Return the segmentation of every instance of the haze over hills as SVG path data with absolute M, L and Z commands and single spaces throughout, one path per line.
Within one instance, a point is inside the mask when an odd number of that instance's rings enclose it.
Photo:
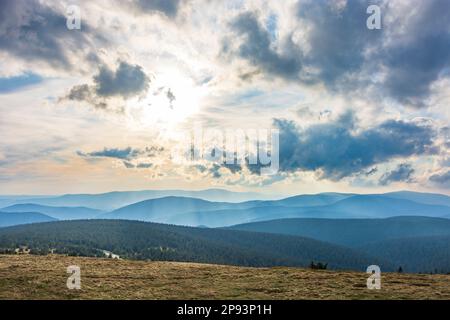
M 263 199 L 265 196 L 258 193 L 250 192 L 234 192 L 222 189 L 208 189 L 199 191 L 181 190 L 154 190 L 132 191 L 119 191 L 97 194 L 72 194 L 50 197 L 41 197 L 34 198 L 23 196 L 17 199 L 12 197 L 3 201 L 2 205 L 4 206 L 21 203 L 30 203 L 50 206 L 69 207 L 86 207 L 100 210 L 109 211 L 125 206 L 145 200 L 171 196 L 188 197 L 193 197 L 210 201 L 235 202 L 239 202 L 257 199 Z
M 51 217 L 40 213 L 32 212 L 21 212 L 17 213 L 7 212 L 0 212 L 0 227 L 5 227 L 24 224 L 36 223 L 45 222 L 56 221 L 57 219 Z
M 365 218 L 378 218 L 400 216 L 450 217 L 450 207 L 442 204 L 449 202 L 450 196 L 409 192 L 393 193 L 370 195 L 327 193 L 312 195 L 300 195 L 278 200 L 254 200 L 234 203 L 228 202 L 214 202 L 198 198 L 174 196 L 151 199 L 136 202 L 103 214 L 99 211 L 89 208 L 50 207 L 31 203 L 11 206 L 1 210 L 14 212 L 27 211 L 40 212 L 61 219 L 87 218 L 118 219 L 123 219 L 165 223 L 191 226 L 222 227 L 245 223 L 290 218 L 321 218 L 342 219 Z M 121 192 L 97 195 L 70 195 L 54 198 L 39 198 L 35 201 L 66 203 L 69 207 L 77 203 L 87 203 L 95 207 L 107 207 L 149 196 L 147 191 L 125 193 Z M 212 189 L 200 192 L 218 195 L 228 191 Z M 152 195 L 156 196 L 156 191 L 151 191 Z M 109 199 L 113 202 L 108 204 Z
M 313 261 L 327 263 L 330 269 L 351 269 L 363 271 L 369 265 L 375 263 L 381 265 L 387 270 L 391 270 L 395 267 L 388 262 L 368 256 L 355 250 L 307 238 L 291 236 L 218 229 L 191 228 L 143 222 L 119 220 L 77 220 L 75 221 L 64 221 L 18 226 L 0 229 L 0 249 L 14 248 L 20 245 L 27 245 L 35 252 L 47 253 L 50 248 L 55 248 L 58 253 L 90 256 L 103 255 L 102 250 L 107 250 L 120 255 L 125 258 L 173 261 L 184 261 L 249 266 L 307 266 Z
M 301 207 L 318 206 L 331 204 L 341 200 L 345 199 L 354 195 L 355 194 L 335 193 L 322 193 L 318 194 L 305 194 L 293 196 L 288 197 L 277 200 L 255 201 L 247 201 L 246 204 L 250 207 L 268 207 L 272 206 L 285 207 Z
M 214 227 L 230 225 L 247 221 L 252 221 L 271 214 L 282 216 L 309 211 L 310 206 L 334 203 L 352 195 L 336 194 L 321 194 L 317 195 L 301 195 L 280 200 L 264 201 L 250 201 L 238 203 L 211 202 L 200 199 L 183 197 L 167 197 L 142 201 L 113 211 L 99 216 L 105 219 L 123 219 L 177 224 L 182 225 L 194 226 L 203 225 L 209 227 Z
M 387 196 L 393 198 L 403 199 L 425 204 L 440 205 L 450 206 L 450 197 L 442 194 L 424 193 L 408 191 L 399 191 L 395 192 L 384 193 Z
M 221 202 L 212 202 L 196 198 L 178 197 L 172 196 L 147 200 L 132 204 L 105 214 L 101 215 L 100 218 L 107 219 L 122 219 L 157 222 L 167 222 L 170 217 L 177 214 L 181 214 L 194 211 L 197 212 L 207 211 L 217 209 L 230 209 L 234 208 L 247 207 L 247 204 L 237 204 Z
M 135 203 L 146 200 L 170 196 L 189 197 L 216 202 L 249 202 L 251 207 L 260 206 L 283 206 L 287 207 L 291 206 L 300 207 L 326 205 L 357 195 L 349 193 L 335 193 L 303 194 L 284 198 L 277 196 L 271 196 L 280 200 L 265 200 L 268 196 L 253 192 L 234 192 L 222 189 L 207 189 L 198 191 L 182 190 L 154 190 L 132 191 L 119 191 L 97 194 L 69 194 L 58 196 L 44 196 L 24 195 L 20 196 L 6 195 L 0 195 L 0 206 L 4 207 L 16 204 L 37 204 L 50 206 L 67 207 L 87 207 L 106 211 L 110 211 Z M 380 196 L 408 200 L 423 204 L 442 205 L 450 206 L 450 197 L 446 195 L 405 191 L 399 191 L 382 194 L 373 194 L 368 196 Z
M 37 212 L 45 214 L 59 220 L 87 219 L 93 218 L 103 213 L 104 212 L 99 210 L 83 207 L 55 207 L 33 204 L 17 204 L 1 209 L 7 212 Z
M 442 217 L 450 214 L 450 206 L 423 204 L 408 200 L 393 198 L 381 195 L 342 195 L 335 197 L 328 197 L 324 199 L 323 195 L 318 194 L 320 201 L 311 201 L 315 196 L 300 196 L 274 201 L 254 201 L 239 203 L 213 203 L 198 199 L 173 197 L 149 200 L 127 206 L 101 216 L 106 219 L 125 219 L 166 223 L 193 226 L 221 227 L 250 222 L 300 217 L 345 219 L 354 218 L 378 218 L 400 216 L 419 216 Z M 331 202 L 331 204 L 311 206 L 312 202 L 319 204 L 326 202 Z

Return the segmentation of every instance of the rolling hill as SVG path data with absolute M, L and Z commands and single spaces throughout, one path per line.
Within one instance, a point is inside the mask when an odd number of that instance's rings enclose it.
M 416 217 L 396 217 L 384 219 L 288 219 L 268 221 L 238 225 L 229 229 L 237 230 L 303 236 L 356 249 L 367 254 L 393 263 L 401 267 L 407 272 L 434 272 L 446 273 L 450 272 L 450 220 L 442 218 Z
M 47 253 L 49 248 L 56 248 L 58 253 L 89 256 L 103 255 L 99 249 L 110 251 L 130 259 L 198 262 L 247 266 L 308 266 L 312 260 L 328 263 L 329 268 L 363 270 L 370 264 L 380 264 L 385 270 L 393 269 L 393 265 L 379 259 L 372 258 L 355 250 L 307 238 L 291 236 L 218 229 L 193 228 L 123 220 L 73 220 L 12 227 L 0 229 L 0 248 L 14 248 L 20 245 L 27 245 L 36 253 Z
M 162 198 L 147 200 L 130 205 L 101 215 L 100 218 L 105 219 L 121 219 L 157 222 L 168 222 L 171 217 L 178 214 L 188 213 L 193 211 L 198 212 L 221 209 L 239 208 L 242 206 L 246 207 L 246 204 L 237 204 L 221 202 L 212 202 L 200 199 L 184 197 L 166 197 Z
M 323 241 L 351 247 L 359 247 L 366 244 L 397 238 L 432 236 L 450 236 L 450 220 L 441 218 L 419 217 L 405 217 L 407 216 L 381 219 L 306 219 L 301 218 L 295 219 L 285 219 L 259 222 L 237 225 L 229 228 L 235 230 L 283 234 L 308 237 Z
M 83 207 L 55 207 L 33 204 L 18 204 L 1 209 L 7 212 L 38 212 L 50 216 L 59 220 L 87 219 L 93 218 L 103 213 L 104 212 L 99 210 Z
M 305 194 L 293 196 L 277 200 L 255 201 L 248 201 L 244 203 L 249 207 L 269 207 L 273 206 L 282 207 L 310 207 L 317 206 L 328 205 L 347 198 L 352 196 L 355 194 L 333 193 L 322 193 L 318 194 Z
M 412 216 L 412 215 L 440 217 L 450 213 L 450 207 L 441 205 L 435 205 L 425 204 L 409 200 L 391 198 L 387 196 L 377 195 L 356 195 L 340 201 L 332 205 L 321 208 L 328 208 L 334 211 L 360 217 L 377 218 L 405 215 Z
M 56 221 L 57 219 L 51 217 L 40 213 L 30 212 L 22 212 L 18 213 L 8 212 L 0 212 L 0 227 L 7 227 L 17 225 L 44 222 Z
M 327 203 L 334 203 L 340 199 L 344 199 L 351 195 L 337 194 L 322 194 L 320 195 L 302 195 L 279 200 L 269 201 L 250 201 L 239 203 L 213 202 L 207 201 L 201 199 L 182 197 L 167 197 L 142 201 L 101 215 L 100 218 L 107 219 L 123 219 L 167 223 L 190 226 L 200 226 L 215 227 L 231 225 L 244 222 L 262 219 L 266 216 L 271 215 L 282 216 L 296 216 L 301 212 L 308 216 L 308 211 L 312 210 L 314 204 L 318 206 Z

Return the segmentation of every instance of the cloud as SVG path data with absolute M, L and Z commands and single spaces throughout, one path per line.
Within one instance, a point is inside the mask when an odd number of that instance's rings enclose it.
M 104 109 L 109 107 L 108 99 L 114 97 L 126 99 L 146 92 L 150 85 L 150 79 L 146 74 L 141 66 L 130 64 L 124 61 L 120 61 L 116 71 L 104 65 L 100 67 L 98 72 L 93 78 L 93 85 L 83 84 L 72 87 L 69 93 L 63 98 L 74 101 L 85 101 L 97 108 Z
M 71 88 L 70 93 L 64 98 L 73 101 L 83 101 L 87 102 L 96 108 L 101 109 L 108 109 L 108 104 L 95 95 L 95 90 L 90 86 L 86 84 L 78 85 Z
M 137 65 L 132 65 L 121 60 L 118 67 L 115 71 L 104 65 L 99 68 L 99 73 L 94 78 L 96 94 L 103 97 L 116 96 L 121 96 L 125 98 L 136 95 L 148 89 L 150 81 L 149 77 L 146 75 L 141 66 Z
M 429 180 L 434 183 L 438 185 L 444 186 L 450 188 L 450 170 L 440 174 L 435 174 L 429 177 Z
M 138 163 L 136 164 L 129 161 L 122 161 L 122 162 L 127 169 L 136 169 L 134 168 L 141 169 L 146 169 L 151 167 L 154 165 L 151 163 Z
M 438 148 L 434 146 L 436 131 L 432 126 L 397 120 L 388 120 L 371 128 L 364 130 L 357 128 L 354 113 L 348 112 L 339 117 L 336 121 L 322 124 L 316 124 L 304 129 L 299 129 L 293 121 L 275 119 L 274 124 L 280 131 L 280 171 L 293 172 L 300 170 L 316 172 L 320 178 L 325 178 L 336 181 L 360 172 L 379 163 L 383 163 L 398 158 L 407 158 L 414 155 L 436 154 Z
M 250 12 L 246 12 L 241 14 L 232 21 L 231 26 L 236 35 L 242 37 L 242 42 L 237 50 L 237 54 L 242 58 L 246 59 L 252 64 L 262 69 L 268 73 L 287 78 L 296 78 L 301 68 L 300 58 L 293 52 L 288 52 L 285 54 L 280 54 L 271 48 L 271 36 L 268 30 L 264 29 L 259 23 L 256 14 Z M 226 44 L 224 48 L 226 54 L 228 49 Z
M 140 154 L 141 151 L 137 149 L 133 149 L 130 147 L 128 147 L 123 149 L 115 148 L 104 148 L 103 150 L 99 151 L 95 151 L 87 153 L 84 153 L 79 151 L 76 153 L 80 156 L 85 157 L 104 157 L 108 158 L 125 159 L 130 159 Z
M 150 158 L 155 157 L 159 154 L 164 151 L 164 147 L 152 146 L 150 147 L 146 147 L 143 149 L 129 147 L 123 148 L 106 148 L 106 146 L 103 150 L 97 151 L 87 152 L 77 151 L 77 154 L 82 157 L 89 158 L 89 157 L 98 158 L 113 158 L 123 160 L 130 160 L 140 158 Z
M 291 81 L 297 81 L 302 84 L 320 84 L 330 91 L 355 94 L 361 96 L 374 93 L 412 107 L 426 107 L 433 83 L 441 78 L 448 78 L 450 65 L 450 33 L 448 27 L 450 16 L 450 2 L 446 0 L 435 0 L 416 2 L 400 2 L 393 5 L 381 0 L 325 1 L 301 0 L 297 2 L 292 25 L 283 32 L 283 38 L 272 37 L 273 30 L 259 21 L 259 15 L 253 12 L 245 12 L 240 14 L 231 21 L 230 27 L 235 36 L 232 40 L 225 38 L 222 51 L 232 57 L 237 56 L 267 74 Z M 376 4 L 381 8 L 382 20 L 382 30 L 369 30 L 366 26 L 368 6 Z
M 410 164 L 408 164 L 404 163 L 399 165 L 396 169 L 386 173 L 380 178 L 379 183 L 382 185 L 387 185 L 393 182 L 411 182 L 412 180 L 412 176 L 415 171 Z
M 322 83 L 331 88 L 335 87 L 337 82 L 348 87 L 352 74 L 361 70 L 365 62 L 365 49 L 373 44 L 381 36 L 380 32 L 367 29 L 366 24 L 367 15 L 365 10 L 374 1 L 359 1 L 337 8 L 334 1 L 299 1 L 296 16 L 297 21 L 301 22 L 303 42 L 299 43 L 295 39 L 295 35 L 299 30 L 291 29 L 285 38 L 277 42 L 275 37 L 271 36 L 271 31 L 258 22 L 258 16 L 252 12 L 246 12 L 241 14 L 232 21 L 231 26 L 236 36 L 241 36 L 242 42 L 235 54 L 268 73 L 289 80 L 295 80 L 305 83 Z M 225 44 L 225 52 L 230 46 Z
M 87 23 L 83 23 L 83 30 L 68 30 L 66 26 L 66 17 L 52 7 L 46 5 L 41 1 L 9 0 L 2 0 L 0 3 L 0 51 L 6 52 L 15 58 L 19 58 L 25 61 L 42 61 L 54 67 L 67 69 L 74 67 L 72 57 L 76 56 L 75 53 L 85 58 L 84 61 L 97 61 L 98 59 L 91 42 L 91 38 L 93 31 Z M 97 41 L 104 38 L 94 34 Z
M 450 67 L 450 35 L 448 24 L 450 17 L 450 2 L 445 0 L 432 0 L 428 1 L 414 2 L 409 3 L 409 7 L 401 7 L 405 11 L 410 10 L 413 14 L 405 15 L 403 11 L 398 13 L 400 17 L 407 18 L 402 27 L 403 33 L 395 35 L 395 40 L 379 52 L 378 59 L 386 66 L 387 74 L 384 84 L 385 90 L 393 97 L 402 103 L 419 107 L 426 106 L 424 99 L 429 96 L 432 83 L 445 75 L 443 71 Z M 401 23 L 400 18 L 392 22 L 391 28 Z
M 140 163 L 136 165 L 136 168 L 143 168 L 143 169 L 152 167 L 154 165 L 151 163 Z
M 375 168 L 372 168 L 369 170 L 365 172 L 364 173 L 365 177 L 366 175 L 367 177 L 372 175 L 378 172 L 378 168 L 377 167 L 373 167 Z
M 303 55 L 303 62 L 308 68 L 303 77 L 312 82 L 320 82 L 331 88 L 338 86 L 348 86 L 353 74 L 360 72 L 366 61 L 366 50 L 379 40 L 382 34 L 380 30 L 369 30 L 366 26 L 366 20 L 368 16 L 366 12 L 368 6 L 372 4 L 380 4 L 380 1 L 367 1 L 356 0 L 349 2 L 341 2 L 345 5 L 337 6 L 337 1 L 299 1 L 297 9 L 297 17 L 308 30 L 304 30 L 306 43 L 301 47 Z
M 178 12 L 180 5 L 183 2 L 180 0 L 136 0 L 135 5 L 141 10 L 145 12 L 149 12 L 151 13 L 158 12 L 162 13 L 168 17 L 172 18 L 176 16 Z

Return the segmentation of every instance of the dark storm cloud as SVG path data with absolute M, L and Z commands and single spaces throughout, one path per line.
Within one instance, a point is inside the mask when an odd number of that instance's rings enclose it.
M 168 17 L 172 18 L 176 16 L 178 12 L 180 6 L 182 2 L 181 0 L 138 0 L 134 2 L 139 9 L 145 12 L 158 12 L 162 13 Z
M 450 189 L 450 170 L 440 174 L 435 174 L 431 176 L 430 176 L 429 180 L 434 183 L 439 185 L 449 187 Z
M 82 30 L 68 30 L 66 26 L 66 18 L 63 13 L 57 11 L 39 1 L 11 0 L 2 0 L 0 3 L 0 50 L 8 53 L 13 56 L 24 60 L 39 61 L 44 61 L 53 66 L 65 68 L 72 67 L 70 61 L 70 55 L 76 53 L 81 54 L 85 54 L 85 49 L 91 47 L 89 35 L 93 32 L 86 23 L 82 24 Z M 98 61 L 96 53 L 90 49 L 88 55 L 90 61 Z M 103 39 L 99 36 L 96 40 Z
M 122 60 L 116 70 L 113 70 L 106 66 L 99 67 L 99 71 L 93 78 L 93 85 L 83 84 L 72 87 L 68 94 L 62 99 L 69 99 L 67 100 L 86 102 L 99 109 L 108 109 L 109 106 L 107 98 L 112 97 L 119 96 L 125 99 L 134 96 L 138 95 L 147 91 L 150 84 L 150 79 L 140 65 L 133 65 L 123 61 Z
M 147 90 L 150 82 L 150 80 L 143 70 L 141 66 L 128 64 L 127 62 L 121 61 L 117 69 L 118 70 L 112 70 L 106 66 L 101 66 L 98 74 L 93 78 L 96 85 L 95 92 L 100 96 L 114 96 L 118 95 L 124 97 L 133 96 Z
M 274 124 L 280 131 L 280 171 L 293 172 L 298 170 L 311 171 L 316 171 L 321 178 L 327 178 L 333 180 L 337 180 L 360 172 L 379 163 L 383 163 L 396 158 L 407 158 L 414 155 L 433 154 L 437 152 L 434 146 L 435 130 L 431 127 L 403 121 L 389 120 L 369 129 L 355 133 L 356 121 L 352 113 L 348 112 L 340 117 L 337 121 L 324 124 L 313 125 L 303 130 L 299 128 L 291 121 L 275 119 Z
M 361 70 L 365 62 L 365 49 L 370 46 L 382 36 L 382 30 L 370 30 L 365 26 L 368 15 L 366 12 L 368 5 L 380 3 L 376 1 L 352 0 L 348 2 L 346 6 L 339 9 L 336 5 L 337 1 L 300 1 L 298 7 L 298 18 L 304 21 L 308 26 L 307 40 L 310 48 L 303 58 L 304 64 L 315 69 L 314 73 L 305 74 L 304 78 L 314 82 L 321 82 L 330 87 L 348 85 L 348 76 Z
M 335 86 L 336 81 L 347 75 L 360 70 L 364 63 L 364 48 L 380 37 L 381 32 L 366 29 L 366 25 L 368 1 L 352 1 L 350 5 L 345 7 L 341 10 L 336 9 L 331 2 L 321 1 L 300 1 L 298 9 L 298 19 L 304 20 L 307 24 L 309 29 L 307 36 L 309 51 L 294 44 L 291 40 L 287 40 L 280 44 L 277 51 L 273 49 L 271 32 L 258 22 L 257 16 L 253 13 L 249 12 L 244 13 L 235 18 L 231 25 L 237 36 L 242 35 L 244 39 L 240 45 L 237 54 L 268 73 L 287 79 L 293 79 L 309 83 L 323 82 L 330 87 Z M 230 47 L 225 45 L 225 51 Z M 372 0 L 370 4 L 375 4 Z
M 423 99 L 427 98 L 430 93 L 430 85 L 441 76 L 445 76 L 444 73 L 450 66 L 450 29 L 449 25 L 450 17 L 450 2 L 446 0 L 431 0 L 429 1 L 422 1 L 415 3 L 417 14 L 413 15 L 408 24 L 407 34 L 385 50 L 381 52 L 380 59 L 384 59 L 386 65 L 388 69 L 388 76 L 385 83 L 385 86 L 392 96 L 401 102 L 419 107 L 424 105 Z
M 387 185 L 393 182 L 409 182 L 412 180 L 412 176 L 415 171 L 410 164 L 409 164 L 403 163 L 405 164 L 400 164 L 397 168 L 391 171 L 386 173 L 380 178 L 379 183 L 382 185 Z
M 402 104 L 415 107 L 425 107 L 430 93 L 431 85 L 438 79 L 449 76 L 450 62 L 450 2 L 446 0 L 434 0 L 413 2 L 401 8 L 410 12 L 407 20 L 402 12 L 394 12 L 396 7 L 377 0 L 349 0 L 345 6 L 339 7 L 336 1 L 303 0 L 298 2 L 296 18 L 305 26 L 305 30 L 291 30 L 285 40 L 278 41 L 271 36 L 271 31 L 259 22 L 255 13 L 248 12 L 240 14 L 231 22 L 231 29 L 239 41 L 237 50 L 233 50 L 230 39 L 224 41 L 223 52 L 240 57 L 266 73 L 290 80 L 294 80 L 307 84 L 323 83 L 329 90 L 361 94 L 372 85 L 377 92 Z M 382 30 L 369 30 L 366 26 L 366 21 L 369 16 L 366 11 L 369 5 L 377 4 L 381 7 Z M 292 36 L 295 32 L 300 33 L 305 44 L 292 43 Z M 382 72 L 384 77 L 373 77 Z
M 287 78 L 296 78 L 301 68 L 300 60 L 294 52 L 288 52 L 288 54 L 284 55 L 278 53 L 271 48 L 271 37 L 269 31 L 263 28 L 259 23 L 255 14 L 248 12 L 240 15 L 233 21 L 231 25 L 236 34 L 244 37 L 243 41 L 238 50 L 237 54 L 241 57 L 247 60 L 254 65 L 259 67 L 265 71 L 272 74 Z

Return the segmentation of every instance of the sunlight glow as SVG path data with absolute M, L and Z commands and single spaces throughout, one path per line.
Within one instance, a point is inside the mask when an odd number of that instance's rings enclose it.
M 145 97 L 134 98 L 127 101 L 126 110 L 128 122 L 128 126 L 136 126 L 140 128 L 153 127 L 156 125 L 161 125 L 171 127 L 175 127 L 190 116 L 196 113 L 199 108 L 199 104 L 203 94 L 203 90 L 200 86 L 196 86 L 195 81 L 175 70 L 172 70 L 160 75 L 152 83 L 151 87 Z

